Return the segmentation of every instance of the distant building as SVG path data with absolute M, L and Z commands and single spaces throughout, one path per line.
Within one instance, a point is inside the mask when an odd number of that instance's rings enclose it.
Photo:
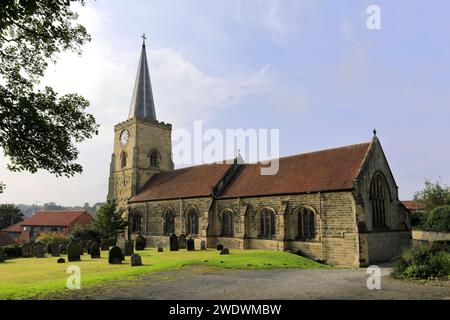
M 76 225 L 84 225 L 91 224 L 93 220 L 92 216 L 85 210 L 72 211 L 62 210 L 56 211 L 40 211 L 35 213 L 32 217 L 17 224 L 9 227 L 3 230 L 2 231 L 10 237 L 17 239 L 17 241 L 22 243 L 32 241 L 41 233 L 55 233 L 67 236 Z
M 425 210 L 425 208 L 423 204 L 419 202 L 412 200 L 405 200 L 400 202 L 412 213 L 417 212 L 424 212 Z
M 5 232 L 0 232 L 0 247 L 5 246 L 7 246 L 13 244 L 17 244 L 17 241 L 15 240 L 9 235 Z

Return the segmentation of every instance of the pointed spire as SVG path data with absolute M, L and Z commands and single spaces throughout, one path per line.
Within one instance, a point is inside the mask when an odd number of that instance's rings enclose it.
M 143 40 L 141 54 L 134 88 L 129 114 L 129 118 L 135 117 L 144 119 L 149 120 L 156 120 L 155 110 L 149 71 L 148 67 L 145 43 L 146 38 L 144 33 L 141 37 Z

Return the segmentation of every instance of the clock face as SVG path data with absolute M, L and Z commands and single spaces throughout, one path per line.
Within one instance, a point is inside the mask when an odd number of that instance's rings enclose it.
M 125 146 L 128 142 L 129 138 L 129 134 L 128 130 L 123 130 L 120 135 L 120 142 L 122 146 Z

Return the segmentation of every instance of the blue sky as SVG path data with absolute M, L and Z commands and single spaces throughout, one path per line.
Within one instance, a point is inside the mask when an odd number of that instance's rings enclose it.
M 442 177 L 444 183 L 450 183 L 449 149 L 450 89 L 450 26 L 448 1 L 382 1 L 216 0 L 140 1 L 88 0 L 85 8 L 78 8 L 81 22 L 86 25 L 94 40 L 86 46 L 82 57 L 66 54 L 62 55 L 57 65 L 49 68 L 43 83 L 52 85 L 61 93 L 78 92 L 90 99 L 92 112 L 102 126 L 98 137 L 80 145 L 80 161 L 84 167 L 84 173 L 71 179 L 53 177 L 46 172 L 13 174 L 6 170 L 6 159 L 0 158 L 0 177 L 7 185 L 6 192 L 0 196 L 1 202 L 43 203 L 50 201 L 71 205 L 103 201 L 106 195 L 113 125 L 127 118 L 138 60 L 142 31 L 148 35 L 148 55 L 158 119 L 180 127 L 191 128 L 193 120 L 205 120 L 205 126 L 213 128 L 280 128 L 281 156 L 369 141 L 375 127 L 398 184 L 401 199 L 411 198 L 414 192 L 422 187 L 424 179 Z M 366 26 L 367 8 L 371 3 L 381 7 L 381 30 L 368 30 Z

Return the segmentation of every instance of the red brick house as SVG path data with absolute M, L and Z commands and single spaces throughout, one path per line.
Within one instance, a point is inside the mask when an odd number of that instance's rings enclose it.
M 17 240 L 19 242 L 28 242 L 35 239 L 38 234 L 43 233 L 56 233 L 67 236 L 70 232 L 77 224 L 84 225 L 91 224 L 93 220 L 92 216 L 86 210 L 72 211 L 66 211 L 62 210 L 60 211 L 40 211 L 35 213 L 32 217 L 7 228 L 1 231 L 10 234 L 8 235 L 16 234 L 20 231 Z

